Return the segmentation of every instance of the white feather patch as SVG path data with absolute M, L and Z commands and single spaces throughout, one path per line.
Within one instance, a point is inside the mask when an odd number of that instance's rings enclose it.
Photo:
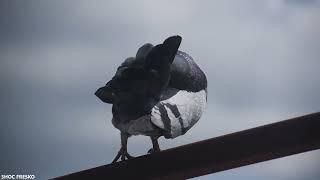
M 151 112 L 151 119 L 152 123 L 156 125 L 158 127 L 162 129 L 164 129 L 164 124 L 162 120 L 161 121 L 161 116 L 158 108 L 156 107 L 154 107 Z
M 183 128 L 187 130 L 191 128 L 194 124 L 198 122 L 205 108 L 206 104 L 206 91 L 202 90 L 198 92 L 190 92 L 182 90 L 170 98 L 160 102 L 160 103 L 167 104 L 175 105 L 180 113 L 180 117 L 183 124 L 182 128 L 179 119 L 179 117 L 175 117 L 173 113 L 170 109 L 166 107 L 166 111 L 167 111 L 171 126 L 170 129 L 165 129 L 164 123 L 161 117 L 159 110 L 154 107 L 151 114 L 151 122 L 158 127 L 166 131 L 166 132 L 170 132 L 169 137 L 174 138 L 183 134 L 182 129 Z

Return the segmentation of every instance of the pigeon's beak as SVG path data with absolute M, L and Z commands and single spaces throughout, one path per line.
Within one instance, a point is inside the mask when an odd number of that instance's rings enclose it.
M 113 104 L 115 97 L 115 96 L 112 90 L 109 86 L 106 85 L 106 86 L 99 88 L 95 93 L 96 96 L 102 101 L 106 103 Z

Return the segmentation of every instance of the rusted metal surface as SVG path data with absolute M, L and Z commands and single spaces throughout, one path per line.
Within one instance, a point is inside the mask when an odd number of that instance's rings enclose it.
M 195 177 L 243 166 L 264 161 L 287 156 L 312 150 L 320 149 L 320 112 L 311 114 L 267 125 L 230 134 L 190 144 L 148 155 L 141 156 L 130 160 L 107 165 L 94 168 L 56 178 L 57 179 L 128 179 L 182 179 Z

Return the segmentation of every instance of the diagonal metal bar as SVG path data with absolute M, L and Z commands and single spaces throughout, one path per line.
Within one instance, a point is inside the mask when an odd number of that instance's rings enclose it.
M 221 171 L 256 163 L 295 154 L 318 149 L 320 148 L 320 112 L 311 114 L 279 122 L 242 131 L 198 142 L 186 145 L 156 153 L 135 158 L 131 160 L 120 162 L 82 171 L 56 178 L 61 180 L 66 179 L 181 179 L 190 178 Z

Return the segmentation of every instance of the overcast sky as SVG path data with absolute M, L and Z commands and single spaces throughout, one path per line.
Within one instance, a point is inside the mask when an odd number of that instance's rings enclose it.
M 320 111 L 320 77 L 319 73 L 320 61 L 320 3 L 316 0 L 277 0 L 251 1 L 247 0 L 235 1 L 224 0 L 218 1 L 175 1 L 169 0 L 159 1 L 31 1 L 0 1 L 0 89 L 1 137 L 0 174 L 34 174 L 41 179 L 50 178 L 110 163 L 120 148 L 119 131 L 111 125 L 111 106 L 103 103 L 93 95 L 97 88 L 104 85 L 113 75 L 118 65 L 127 57 L 134 56 L 138 48 L 145 43 L 159 44 L 168 36 L 178 34 L 183 38 L 180 50 L 189 53 L 206 73 L 208 81 L 208 106 L 201 120 L 185 135 L 172 140 L 160 138 L 160 148 L 165 149 L 278 121 L 297 116 Z M 315 180 L 319 178 L 320 150 L 261 163 L 201 177 L 197 179 L 260 179 L 264 180 L 273 179 L 285 180 L 294 179 L 302 179 Z M 150 138 L 141 136 L 129 138 L 128 150 L 133 156 L 144 155 L 151 146 Z

